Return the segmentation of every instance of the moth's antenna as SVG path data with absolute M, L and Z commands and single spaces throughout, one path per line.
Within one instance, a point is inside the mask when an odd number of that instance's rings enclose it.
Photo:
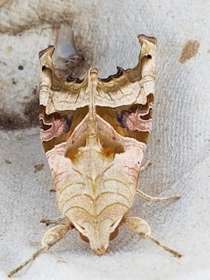
M 29 259 L 25 261 L 17 267 L 9 272 L 8 275 L 9 278 L 13 276 L 15 274 L 21 270 L 26 266 L 36 259 L 37 257 L 49 249 L 49 247 L 43 247 L 39 249 L 34 253 L 32 255 Z
M 128 228 L 134 232 L 138 233 L 143 238 L 151 240 L 154 243 L 175 256 L 175 257 L 180 258 L 182 257 L 182 254 L 171 248 L 163 244 L 158 240 L 154 238 L 151 234 L 151 229 L 147 222 L 144 220 L 138 217 L 126 217 L 124 221 Z
M 178 258 L 181 258 L 182 256 L 182 254 L 171 248 L 163 244 L 158 240 L 154 238 L 154 237 L 150 235 L 151 236 L 147 236 L 147 239 L 149 239 L 157 245 L 159 246 L 173 255 Z
M 43 253 L 47 251 L 59 241 L 64 238 L 65 235 L 72 227 L 68 220 L 64 219 L 64 224 L 59 224 L 47 230 L 42 239 L 42 247 L 32 254 L 32 256 L 14 269 L 9 272 L 8 275 L 9 278 L 21 270 L 26 266 L 32 262 L 39 256 Z

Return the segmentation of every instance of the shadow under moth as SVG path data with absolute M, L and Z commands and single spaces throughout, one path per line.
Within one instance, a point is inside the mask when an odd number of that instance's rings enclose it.
M 119 67 L 117 73 L 105 79 L 99 78 L 97 68 L 90 68 L 84 79 L 65 79 L 57 76 L 52 58 L 54 50 L 53 45 L 40 52 L 41 72 L 40 95 L 40 120 L 41 140 L 51 170 L 58 207 L 62 217 L 57 220 L 43 220 L 44 223 L 53 225 L 43 236 L 40 249 L 36 252 L 25 262 L 9 273 L 10 277 L 32 261 L 38 256 L 50 248 L 73 230 L 77 230 L 83 240 L 87 241 L 94 252 L 98 255 L 105 254 L 109 245 L 109 241 L 116 237 L 120 228 L 124 225 L 142 237 L 150 240 L 177 257 L 181 257 L 181 254 L 158 241 L 151 233 L 151 229 L 146 221 L 138 217 L 130 217 L 128 213 L 133 204 L 136 194 L 144 200 L 151 201 L 176 200 L 181 196 L 165 197 L 153 197 L 141 191 L 138 187 L 139 174 L 146 167 L 147 163 L 142 163 L 149 134 L 152 129 L 152 108 L 154 97 L 156 38 L 139 34 L 138 38 L 141 48 L 138 63 L 134 68 L 125 70 Z

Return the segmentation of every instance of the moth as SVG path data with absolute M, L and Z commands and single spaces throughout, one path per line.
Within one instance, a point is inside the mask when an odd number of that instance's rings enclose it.
M 141 47 L 138 63 L 134 68 L 125 70 L 119 67 L 117 73 L 105 79 L 99 78 L 98 69 L 91 67 L 83 79 L 65 79 L 57 76 L 53 62 L 54 47 L 51 46 L 40 52 L 41 72 L 40 95 L 40 123 L 41 139 L 51 172 L 56 193 L 57 204 L 62 217 L 55 221 L 43 220 L 44 223 L 54 225 L 44 233 L 41 243 L 41 248 L 36 252 L 25 262 L 8 274 L 12 276 L 42 253 L 46 251 L 72 231 L 75 230 L 79 232 L 82 239 L 88 242 L 92 250 L 98 255 L 105 254 L 109 246 L 109 241 L 116 237 L 120 228 L 124 225 L 142 237 L 150 240 L 177 257 L 181 257 L 180 253 L 164 245 L 151 235 L 151 229 L 147 222 L 141 218 L 129 216 L 129 210 L 132 206 L 136 195 L 145 200 L 150 201 L 177 200 L 181 196 L 165 197 L 153 197 L 141 191 L 138 187 L 140 173 L 147 165 L 144 161 L 144 154 L 146 149 L 147 141 L 152 129 L 152 108 L 154 99 L 156 38 L 139 34 L 138 39 Z

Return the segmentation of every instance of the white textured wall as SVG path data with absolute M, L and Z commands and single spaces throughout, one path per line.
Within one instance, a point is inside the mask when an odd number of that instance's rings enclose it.
M 0 126 L 11 127 L 31 126 L 34 117 L 32 108 L 36 105 L 35 88 L 38 83 L 39 65 L 37 53 L 55 41 L 55 25 L 65 23 L 73 30 L 76 47 L 81 50 L 89 64 L 97 65 L 101 70 L 101 77 L 115 72 L 115 66 L 130 67 L 136 63 L 138 51 L 137 33 L 143 33 L 156 36 L 158 40 L 157 63 L 157 90 L 154 117 L 154 129 L 149 145 L 148 156 L 154 164 L 142 175 L 142 188 L 149 193 L 182 193 L 182 200 L 173 205 L 160 204 L 156 206 L 148 205 L 137 199 L 134 211 L 137 215 L 146 218 L 154 230 L 154 235 L 184 253 L 184 259 L 178 261 L 164 253 L 148 241 L 139 241 L 138 237 L 125 230 L 112 243 L 112 249 L 109 255 L 99 258 L 92 255 L 86 244 L 78 239 L 78 235 L 74 234 L 50 253 L 41 257 L 20 279 L 92 279 L 151 279 L 210 279 L 209 259 L 210 209 L 209 196 L 210 180 L 210 128 L 209 124 L 210 114 L 210 81 L 209 77 L 210 61 L 210 2 L 206 0 L 199 1 L 193 0 L 162 1 L 154 0 L 110 1 L 63 1 L 59 0 L 47 1 L 14 1 L 0 1 Z M 0 132 L 0 214 L 1 218 L 0 237 L 0 263 L 3 271 L 9 269 L 29 255 L 36 247 L 28 241 L 38 241 L 44 231 L 44 227 L 39 225 L 39 221 L 43 216 L 53 218 L 57 215 L 55 210 L 54 195 L 49 193 L 50 183 L 50 174 L 39 141 L 38 128 L 7 132 L 7 129 Z M 46 167 L 34 174 L 34 165 L 44 163 Z M 24 66 L 23 70 L 17 69 L 20 65 Z M 64 259 L 66 263 L 60 262 L 59 258 Z

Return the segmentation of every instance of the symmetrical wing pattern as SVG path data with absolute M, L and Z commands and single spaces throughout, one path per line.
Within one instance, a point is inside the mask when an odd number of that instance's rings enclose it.
M 139 172 L 146 167 L 142 163 L 148 137 L 152 129 L 152 108 L 154 96 L 155 64 L 155 58 L 156 42 L 155 38 L 139 34 L 138 38 L 141 46 L 138 64 L 132 69 L 125 70 L 118 67 L 118 72 L 105 79 L 99 79 L 97 68 L 91 68 L 83 80 L 68 77 L 68 81 L 58 77 L 52 59 L 54 48 L 50 47 L 40 52 L 40 59 L 42 68 L 40 90 L 40 117 L 41 139 L 50 167 L 56 192 L 58 205 L 63 217 L 57 220 L 41 220 L 48 225 L 54 223 L 54 226 L 46 231 L 41 242 L 41 248 L 30 257 L 7 275 L 11 277 L 63 238 L 72 229 L 78 230 L 82 239 L 89 242 L 92 250 L 99 255 L 104 254 L 109 246 L 109 241 L 115 237 L 121 224 L 125 224 L 128 228 L 142 237 L 150 240 L 176 257 L 182 256 L 179 252 L 163 244 L 152 236 L 149 224 L 144 220 L 138 217 L 130 217 L 126 214 L 133 204 L 135 194 L 148 201 L 156 201 L 177 200 L 181 196 L 163 197 L 153 197 L 143 192 L 137 188 Z
M 137 66 L 132 69 L 125 70 L 119 67 L 117 73 L 105 79 L 99 79 L 97 68 L 91 68 L 83 80 L 76 79 L 70 82 L 60 79 L 56 76 L 52 58 L 54 48 L 50 47 L 40 53 L 42 69 L 40 89 L 40 116 L 41 138 L 51 170 L 56 191 L 59 208 L 63 215 L 68 218 L 75 228 L 80 232 L 82 237 L 89 240 L 91 248 L 98 254 L 104 253 L 108 246 L 110 238 L 116 231 L 122 219 L 131 207 L 135 196 L 139 174 L 148 137 L 152 128 L 152 108 L 154 91 L 155 67 L 155 56 L 156 42 L 154 38 L 142 35 L 138 36 L 141 46 L 141 50 Z

